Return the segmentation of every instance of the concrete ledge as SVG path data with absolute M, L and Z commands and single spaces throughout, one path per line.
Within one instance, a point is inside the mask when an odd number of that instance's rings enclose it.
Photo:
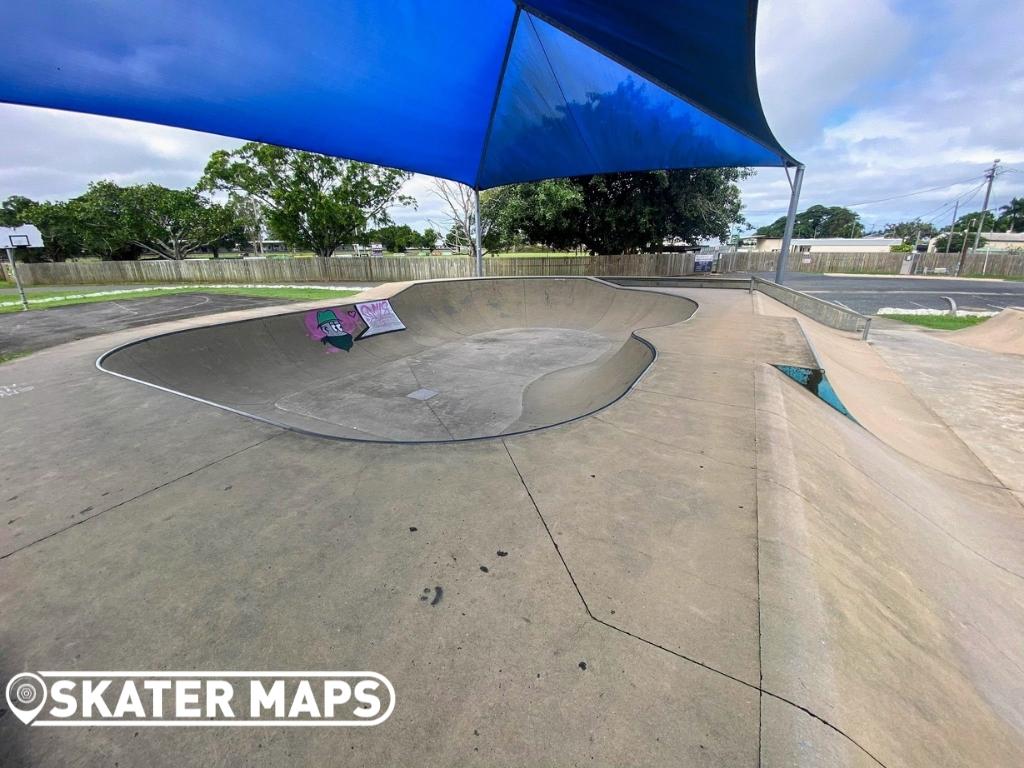
M 654 277 L 628 276 L 624 277 L 610 276 L 601 277 L 602 280 L 622 286 L 641 287 L 705 288 L 723 288 L 749 290 L 751 283 L 749 278 L 710 276 L 692 275 L 694 276 L 676 276 Z

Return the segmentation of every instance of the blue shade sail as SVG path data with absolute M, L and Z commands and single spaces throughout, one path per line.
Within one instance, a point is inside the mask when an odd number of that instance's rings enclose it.
M 518 5 L 510 0 L 294 0 L 286 4 L 240 0 L 34 0 L 5 8 L 7 35 L 0 53 L 0 101 L 129 118 L 304 149 L 439 176 L 483 188 L 527 180 L 593 173 L 687 167 L 778 166 L 794 162 L 770 133 L 757 96 L 753 55 L 756 3 L 745 0 L 633 2 L 575 0 Z

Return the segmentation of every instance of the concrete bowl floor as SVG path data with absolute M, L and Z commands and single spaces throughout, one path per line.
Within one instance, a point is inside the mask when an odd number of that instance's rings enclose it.
M 288 428 L 336 438 L 405 442 L 461 440 L 512 434 L 562 423 L 599 410 L 622 396 L 654 360 L 654 348 L 632 335 L 635 330 L 680 322 L 691 316 L 697 305 L 685 298 L 617 287 L 592 279 L 550 278 L 475 280 L 413 284 L 390 298 L 407 330 L 360 338 L 343 352 L 310 337 L 305 311 L 153 337 L 114 351 L 101 361 L 102 369 Z M 353 305 L 338 305 L 339 316 Z

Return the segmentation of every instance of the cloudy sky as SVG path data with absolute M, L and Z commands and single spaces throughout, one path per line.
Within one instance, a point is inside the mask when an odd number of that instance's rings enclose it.
M 916 217 L 947 225 L 954 200 L 961 199 L 961 211 L 981 209 L 983 171 L 998 157 L 1005 171 L 996 179 L 992 204 L 997 207 L 1024 193 L 1024 61 L 1020 45 L 1024 0 L 768 0 L 761 0 L 758 27 L 758 75 L 765 112 L 779 140 L 808 167 L 801 204 L 853 205 L 869 227 Z M 194 183 L 211 151 L 241 144 L 221 137 L 118 120 L 0 104 L 0 198 L 19 193 L 37 199 L 60 199 L 80 194 L 91 179 L 108 178 L 122 184 L 152 182 L 180 188 Z M 746 218 L 757 226 L 784 214 L 789 190 L 782 170 L 763 170 L 743 185 Z M 426 177 L 415 177 L 405 190 L 419 199 L 419 209 L 395 211 L 395 219 L 421 229 L 442 218 Z

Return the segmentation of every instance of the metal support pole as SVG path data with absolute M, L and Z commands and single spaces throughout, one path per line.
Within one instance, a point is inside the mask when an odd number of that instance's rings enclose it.
M 476 277 L 483 277 L 482 240 L 480 197 L 478 189 L 474 189 L 475 225 Z
M 805 167 L 798 164 L 792 183 L 792 190 L 780 253 L 776 268 L 775 282 L 781 285 L 784 281 L 787 261 L 791 244 Z
M 6 250 L 8 258 L 14 278 L 20 297 L 22 303 L 23 311 L 27 311 L 29 308 L 26 296 L 20 280 L 16 267 L 15 248 L 9 246 Z

